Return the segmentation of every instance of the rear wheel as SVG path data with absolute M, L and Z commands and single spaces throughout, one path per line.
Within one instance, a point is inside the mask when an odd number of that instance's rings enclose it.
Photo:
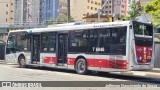
M 79 74 L 86 74 L 88 70 L 87 69 L 87 64 L 85 59 L 81 58 L 77 60 L 75 67 L 76 72 Z
M 19 59 L 19 67 L 23 68 L 27 67 L 25 58 L 22 56 L 20 56 Z

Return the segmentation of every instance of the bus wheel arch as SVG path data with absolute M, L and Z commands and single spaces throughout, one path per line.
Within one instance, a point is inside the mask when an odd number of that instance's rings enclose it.
M 88 64 L 86 59 L 84 59 L 86 58 L 82 56 L 78 56 L 75 61 L 74 66 L 75 69 L 78 74 L 87 74 L 88 70 Z
M 18 62 L 20 67 L 23 68 L 27 67 L 26 63 L 26 59 L 24 55 L 25 54 L 20 54 L 18 58 Z

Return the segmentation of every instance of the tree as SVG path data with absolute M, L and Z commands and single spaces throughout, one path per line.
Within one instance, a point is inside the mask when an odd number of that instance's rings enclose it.
M 56 22 L 61 22 L 59 23 L 67 22 L 67 16 L 65 15 L 60 15 L 56 18 Z M 74 20 L 71 16 L 70 21 L 70 22 L 74 22 Z
M 134 0 L 130 6 L 129 6 L 131 10 L 129 11 L 128 12 L 129 16 L 125 17 L 126 18 L 130 20 L 136 20 L 139 15 L 140 17 L 142 10 L 141 5 L 139 1 L 135 2 L 137 1 Z
M 150 3 L 145 4 L 143 7 L 144 11 L 150 15 L 151 15 L 151 16 L 153 19 L 153 24 L 156 26 L 160 26 L 160 0 L 152 0 L 152 2 Z
M 46 20 L 43 22 L 46 26 L 51 25 L 55 22 L 54 21 L 51 17 L 50 19 Z
M 46 26 L 55 24 L 59 24 L 67 22 L 67 16 L 65 15 L 60 15 L 54 20 L 51 18 L 47 20 L 44 21 L 44 23 Z M 74 20 L 71 16 L 70 22 L 74 22 Z

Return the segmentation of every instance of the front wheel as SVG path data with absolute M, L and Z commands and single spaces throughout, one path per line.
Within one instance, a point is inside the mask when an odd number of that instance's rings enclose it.
M 75 69 L 78 74 L 86 74 L 88 70 L 87 69 L 87 63 L 85 59 L 81 58 L 77 60 L 75 67 Z
M 19 56 L 19 67 L 22 68 L 23 68 L 27 67 L 25 58 L 21 56 L 20 58 Z

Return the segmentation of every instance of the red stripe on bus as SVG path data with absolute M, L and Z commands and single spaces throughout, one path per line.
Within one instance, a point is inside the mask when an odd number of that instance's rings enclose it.
M 127 65 L 127 61 L 125 60 L 115 60 L 101 59 L 86 59 L 87 61 L 88 67 L 92 67 L 107 68 L 122 69 L 126 69 Z M 75 63 L 75 58 L 68 58 L 68 65 L 74 65 Z
M 47 63 L 54 64 L 56 63 L 56 57 L 45 57 L 43 63 Z

